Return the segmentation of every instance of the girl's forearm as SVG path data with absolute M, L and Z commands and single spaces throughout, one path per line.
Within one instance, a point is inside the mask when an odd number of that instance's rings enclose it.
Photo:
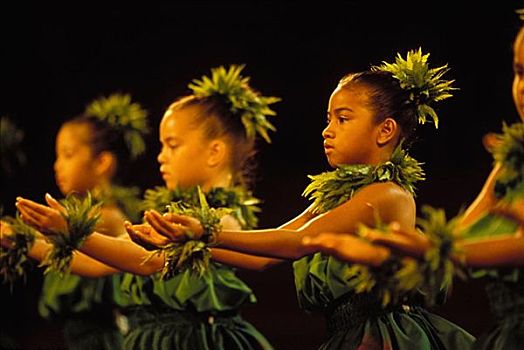
M 164 261 L 163 256 L 154 256 L 146 262 L 143 262 L 151 253 L 131 241 L 127 239 L 115 237 L 111 237 L 95 232 L 88 237 L 80 249 L 80 251 L 93 258 L 122 271 L 142 275 L 150 275 L 156 273 L 162 268 Z
M 228 230 L 224 230 L 219 234 L 218 239 L 219 247 L 228 249 L 243 253 L 270 258 L 283 259 L 291 259 L 295 260 L 313 252 L 313 249 L 305 246 L 301 244 L 305 232 L 285 229 L 266 229 L 264 230 L 240 231 Z
M 520 267 L 524 266 L 524 237 L 512 235 L 493 239 L 486 239 L 474 241 L 468 241 L 466 240 L 456 243 L 463 252 L 465 266 L 478 267 Z
M 235 267 L 245 269 L 259 271 L 263 271 L 267 269 L 284 261 L 284 260 L 272 258 L 263 257 L 242 253 L 232 251 L 224 249 L 216 248 L 212 248 L 212 258 L 216 261 Z
M 79 252 L 75 251 L 73 254 L 73 258 L 71 264 L 71 273 L 81 276 L 94 278 L 97 277 L 101 277 L 114 274 L 120 272 L 120 271 Z M 33 259 L 42 262 L 48 253 L 52 248 L 51 244 L 42 239 L 36 239 L 28 254 Z

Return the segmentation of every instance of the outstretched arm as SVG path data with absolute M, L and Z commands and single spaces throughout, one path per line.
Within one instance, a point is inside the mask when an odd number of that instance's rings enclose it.
M 149 275 L 154 273 L 161 269 L 163 265 L 163 257 L 154 257 L 146 263 L 143 262 L 149 254 L 146 250 L 135 244 L 124 236 L 122 238 L 116 237 L 112 237 L 96 232 L 95 232 L 88 236 L 79 250 L 86 255 L 117 270 L 143 275 Z M 67 224 L 61 213 L 62 208 L 59 203 L 50 196 L 46 196 L 46 200 L 49 206 L 42 205 L 32 201 L 21 198 L 17 200 L 17 207 L 21 214 L 22 219 L 27 223 L 45 234 L 54 234 L 51 232 L 66 232 Z
M 496 199 L 494 193 L 494 185 L 497 177 L 502 169 L 502 164 L 497 164 L 493 169 L 486 181 L 482 189 L 477 197 L 473 202 L 467 209 L 458 225 L 463 229 L 470 225 L 476 221 L 483 215 L 490 211 L 492 207 L 496 204 Z
M 145 260 L 151 253 L 128 239 L 123 237 L 110 237 L 94 231 L 85 241 L 79 250 L 83 253 L 108 265 L 126 272 L 145 276 L 153 274 L 159 271 L 162 267 L 164 263 L 164 257 L 156 255 L 146 261 Z
M 513 235 L 502 237 L 492 238 L 475 241 L 462 241 L 457 245 L 464 251 L 465 265 L 473 267 L 520 267 L 524 266 L 524 236 L 521 229 L 520 235 Z
M 385 222 L 396 220 L 407 227 L 414 226 L 414 203 L 412 197 L 397 186 L 391 183 L 376 183 L 368 186 L 360 190 L 352 199 L 336 208 L 311 220 L 296 230 L 286 229 L 287 228 L 248 231 L 224 230 L 218 235 L 218 246 L 244 253 L 283 259 L 296 259 L 316 251 L 313 247 L 309 247 L 302 244 L 302 237 L 316 235 L 323 232 L 344 233 L 354 233 L 361 222 L 370 226 L 375 226 L 376 213 Z M 169 237 L 174 240 L 182 239 L 185 231 L 197 232 L 200 228 L 198 222 L 187 218 L 169 214 L 166 218 L 175 222 L 175 224 L 165 222 L 157 212 L 148 212 L 144 218 L 160 233 Z
M 520 267 L 524 265 L 524 222 L 520 222 L 520 226 L 516 232 L 509 232 L 505 235 L 501 236 L 479 239 L 457 239 L 455 244 L 459 255 L 454 255 L 450 257 L 457 262 L 472 267 Z M 370 230 L 366 238 L 370 239 L 374 244 L 379 244 L 401 252 L 409 256 L 418 258 L 422 257 L 431 246 L 427 236 L 416 231 L 409 231 L 401 229 L 396 225 L 390 225 L 390 231 L 386 234 L 377 230 Z M 510 213 L 511 217 L 515 217 L 515 213 L 505 207 L 505 210 Z
M 305 246 L 309 246 L 317 250 L 336 257 L 341 260 L 353 263 L 375 266 L 379 266 L 390 257 L 391 253 L 388 248 L 368 242 L 357 236 L 346 234 L 323 233 L 313 237 L 306 236 L 302 241 Z
M 274 265 L 282 262 L 282 260 L 240 253 L 225 249 L 211 248 L 212 258 L 216 261 L 239 268 L 260 271 L 264 270 Z M 149 250 L 154 250 L 170 243 L 170 240 L 159 234 L 149 225 L 132 225 L 128 222 L 125 227 L 129 235 L 134 242 Z M 228 229 L 239 229 L 240 227 L 237 220 L 227 214 L 221 220 L 222 227 Z M 165 221 L 163 217 L 158 214 L 158 220 L 163 222 L 166 225 L 171 225 L 171 223 Z
M 97 277 L 101 277 L 114 274 L 120 272 L 120 271 L 78 252 L 74 252 L 71 264 L 71 272 L 77 275 L 94 278 Z M 36 238 L 31 248 L 28 252 L 29 257 L 37 261 L 42 262 L 48 254 L 53 248 L 52 244 L 46 242 L 42 235 Z M 1 240 L 2 246 L 6 249 L 11 249 L 9 237 L 12 233 L 10 226 L 7 222 L 1 221 Z

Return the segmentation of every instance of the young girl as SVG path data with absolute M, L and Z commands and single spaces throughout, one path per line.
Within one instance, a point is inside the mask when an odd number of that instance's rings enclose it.
M 182 98 L 170 105 L 160 123 L 160 140 L 162 147 L 158 159 L 167 190 L 148 191 L 146 198 L 150 209 L 164 206 L 173 202 L 189 205 L 199 204 L 196 186 L 206 193 L 207 202 L 213 207 L 226 207 L 233 210 L 232 214 L 222 218 L 222 226 L 236 229 L 251 228 L 255 223 L 253 200 L 244 186 L 246 164 L 253 153 L 256 132 L 269 140 L 267 133 L 274 128 L 265 117 L 275 113 L 267 106 L 279 99 L 261 96 L 248 85 L 248 79 L 239 75 L 243 67 L 233 66 L 227 71 L 222 67 L 213 70 L 213 75 L 191 83 L 193 94 Z M 164 279 L 158 277 L 151 280 L 125 280 L 125 287 L 133 292 L 134 306 L 125 310 L 129 329 L 125 338 L 124 349 L 271 349 L 269 342 L 249 323 L 242 319 L 239 312 L 242 305 L 255 302 L 255 296 L 249 287 L 235 275 L 234 270 L 213 261 L 206 272 L 200 275 L 191 270 L 173 271 Z M 95 232 L 86 239 L 79 251 L 120 270 L 146 276 L 159 272 L 164 266 L 164 256 L 154 256 L 143 262 L 151 254 L 128 239 L 109 238 Z M 63 225 L 59 212 L 61 208 L 49 197 L 48 202 L 53 209 L 25 200 L 17 202 L 25 219 L 38 227 L 46 222 L 37 213 L 57 220 L 59 224 L 48 223 L 47 228 Z
M 440 80 L 445 69 L 427 70 L 427 56 L 419 52 L 409 52 L 407 62 L 399 58 L 397 64 L 345 76 L 331 95 L 328 107 L 328 124 L 323 132 L 325 153 L 331 166 L 338 170 L 317 176 L 306 191 L 316 200 L 304 213 L 277 229 L 250 231 L 236 231 L 223 229 L 210 240 L 218 247 L 266 257 L 267 264 L 279 262 L 271 258 L 298 260 L 294 263 L 296 287 L 300 306 L 306 310 L 325 312 L 327 321 L 328 338 L 321 349 L 369 349 L 468 348 L 474 338 L 461 329 L 441 318 L 411 304 L 406 305 L 394 304 L 382 309 L 382 299 L 372 294 L 357 294 L 351 291 L 352 266 L 322 254 L 313 254 L 315 250 L 301 244 L 302 237 L 323 232 L 355 232 L 360 224 L 375 225 L 377 216 L 385 223 L 398 221 L 401 227 L 413 228 L 415 224 L 415 203 L 413 199 L 413 183 L 423 178 L 423 174 L 417 162 L 408 156 L 398 145 L 407 145 L 419 118 L 423 122 L 428 114 L 437 118 L 429 103 L 447 97 L 451 82 Z M 213 228 L 190 217 L 171 214 L 163 216 L 154 211 L 148 211 L 144 216 L 152 228 L 148 230 L 130 227 L 127 232 L 138 242 L 163 245 L 167 239 L 177 242 L 188 240 L 188 234 L 194 239 L 204 232 L 214 232 Z M 236 262 L 238 266 L 250 267 L 248 258 Z M 400 84 L 396 77 L 407 77 Z
M 124 165 L 144 151 L 144 142 L 142 138 L 147 129 L 146 113 L 137 103 L 132 103 L 128 95 L 116 94 L 96 100 L 89 105 L 83 114 L 62 124 L 56 138 L 56 160 L 54 166 L 56 183 L 63 195 L 73 194 L 83 198 L 89 191 L 101 204 L 100 219 L 96 229 L 105 234 L 124 234 L 124 220 L 137 220 L 138 208 L 137 189 L 116 186 L 115 181 Z M 113 312 L 114 304 L 112 295 L 113 291 L 111 279 L 99 278 L 81 278 L 80 276 L 99 277 L 99 274 L 93 275 L 90 270 L 97 268 L 106 270 L 106 275 L 118 271 L 82 254 L 75 253 L 72 259 L 71 270 L 78 275 L 64 275 L 62 271 L 57 271 L 52 268 L 59 266 L 52 257 L 56 249 L 40 236 L 36 240 L 28 252 L 29 257 L 42 262 L 47 268 L 41 296 L 38 307 L 40 315 L 45 318 L 62 321 L 65 341 L 69 349 L 113 349 L 121 347 L 121 336 L 115 324 Z M 11 247 L 10 235 L 12 230 L 9 224 L 2 222 L 2 244 L 7 248 Z
M 486 288 L 491 310 L 498 323 L 474 343 L 473 349 L 520 349 L 524 347 L 524 278 L 523 274 L 524 258 L 524 123 L 518 122 L 509 127 L 504 126 L 504 135 L 491 135 L 485 140 L 494 155 L 494 167 L 479 195 L 462 216 L 457 218 L 457 225 L 450 227 L 451 234 L 457 235 L 455 240 L 456 252 L 451 258 L 459 265 L 469 267 L 472 273 L 470 277 L 486 277 L 488 281 Z M 389 254 L 388 247 L 418 258 L 425 255 L 428 250 L 434 247 L 429 240 L 427 235 L 422 235 L 417 232 L 406 232 L 394 224 L 386 235 L 377 231 L 369 231 L 367 236 L 375 245 L 364 243 L 369 251 L 373 253 Z M 346 235 L 324 234 L 306 240 L 306 244 L 348 261 L 356 261 L 360 260 L 352 252 L 356 238 Z M 524 27 L 521 27 L 513 43 L 514 61 L 513 99 L 521 120 L 524 122 Z M 434 232 L 426 232 L 431 237 Z

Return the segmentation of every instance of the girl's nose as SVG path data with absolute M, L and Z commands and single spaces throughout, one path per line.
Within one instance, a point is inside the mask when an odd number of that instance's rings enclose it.
M 329 138 L 333 138 L 334 134 L 331 128 L 330 129 L 330 125 L 329 125 L 322 131 L 322 135 L 324 139 Z

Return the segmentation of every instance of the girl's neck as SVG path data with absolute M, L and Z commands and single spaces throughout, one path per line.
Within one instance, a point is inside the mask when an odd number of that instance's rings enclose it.
M 106 193 L 110 190 L 111 186 L 111 182 L 107 180 L 102 180 L 102 181 L 91 189 L 91 194 L 96 197 L 99 196 L 100 196 Z
M 370 156 L 368 164 L 375 166 L 386 162 L 390 160 L 392 155 L 395 150 L 396 147 L 391 144 L 388 144 L 377 148 L 377 152 L 375 152 Z
M 214 176 L 203 183 L 201 184 L 202 190 L 207 193 L 210 189 L 218 187 L 227 188 L 231 187 L 233 183 L 232 179 L 233 179 L 232 173 L 229 171 L 225 171 L 218 173 Z

